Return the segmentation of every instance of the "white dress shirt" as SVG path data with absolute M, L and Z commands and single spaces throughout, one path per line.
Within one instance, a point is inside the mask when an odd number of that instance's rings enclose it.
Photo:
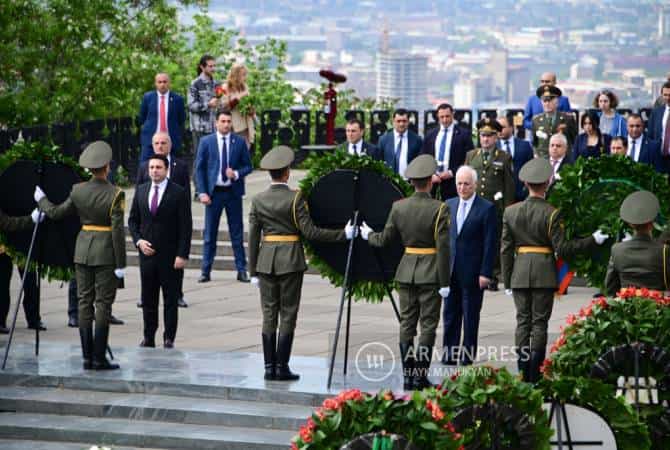
M 460 197 L 459 204 L 457 214 L 457 234 L 460 234 L 462 227 L 468 216 L 472 207 L 476 194 L 473 194 L 470 198 L 466 200 Z
M 222 176 L 221 165 L 223 158 L 223 153 L 222 140 L 225 139 L 226 140 L 227 156 L 227 167 L 230 167 L 231 137 L 231 133 L 224 135 L 220 134 L 217 130 L 216 134 L 217 140 L 217 144 L 219 155 L 219 168 L 217 177 L 216 186 L 231 186 L 232 182 L 230 178 Z M 239 177 L 238 172 L 234 171 L 235 176 L 235 180 Z
M 500 140 L 501 149 L 506 152 L 507 152 L 507 147 L 506 142 L 509 142 L 509 153 L 512 158 L 514 157 L 515 146 L 514 143 L 514 139 L 515 138 L 511 137 L 509 138 Z
M 662 126 L 661 143 L 661 147 L 663 150 L 665 136 L 665 132 L 668 118 L 668 116 L 670 113 L 670 106 L 666 106 L 664 112 L 664 114 L 662 120 Z
M 563 159 L 564 161 L 565 156 L 557 160 L 550 158 L 550 163 L 552 166 L 553 171 L 552 180 L 556 178 L 556 176 L 558 173 L 561 166 Z
M 628 156 L 634 159 L 635 162 L 639 162 L 640 152 L 641 154 L 642 134 L 641 136 L 636 139 L 635 139 L 630 136 L 628 138 Z M 635 143 L 635 155 L 633 155 L 633 143 Z
M 401 147 L 401 151 L 399 159 L 399 163 L 398 172 L 401 176 L 405 177 L 405 172 L 407 167 L 408 151 L 408 134 L 409 130 L 406 130 L 403 134 Z M 400 134 L 394 130 L 394 154 L 399 142 Z
M 160 112 L 161 96 L 165 96 L 165 112 L 166 124 L 166 128 L 169 132 L 168 120 L 169 96 L 169 89 L 165 94 L 161 94 L 158 90 L 157 93 L 157 116 L 158 120 L 157 121 L 156 132 L 160 132 Z
M 354 143 L 349 143 L 348 146 L 348 153 L 352 155 L 356 155 L 361 156 L 363 153 L 363 141 L 361 138 L 358 142 Z
M 449 166 L 450 156 L 450 152 L 451 144 L 453 136 L 454 124 L 452 123 L 449 127 L 445 128 L 441 126 L 439 127 L 441 128 L 436 137 L 436 140 L 434 146 L 434 154 L 437 164 L 442 166 L 444 171 L 448 170 Z M 445 150 L 444 157 L 442 161 L 439 160 L 440 151 L 440 147 L 443 137 L 446 132 L 446 137 Z
M 158 200 L 157 205 L 159 206 L 167 186 L 168 180 L 166 177 L 162 182 L 157 185 L 152 182 L 148 195 L 148 199 L 149 210 L 151 210 L 151 205 L 153 197 L 155 193 L 155 187 L 158 186 Z

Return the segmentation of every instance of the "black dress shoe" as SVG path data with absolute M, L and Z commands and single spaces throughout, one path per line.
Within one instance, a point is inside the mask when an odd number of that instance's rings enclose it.
M 9 330 L 10 331 L 7 327 L 3 325 L 4 326 L 0 326 L 0 334 L 9 334 Z
M 489 290 L 495 292 L 499 291 L 498 284 L 497 282 L 493 283 L 493 282 L 489 284 L 488 289 Z
M 139 309 L 143 308 L 143 305 L 141 300 L 138 300 L 136 304 L 137 308 L 141 308 Z
M 174 343 L 172 340 L 168 339 L 167 338 L 164 342 L 164 348 L 169 349 L 175 348 L 174 347 Z
M 48 329 L 42 321 L 37 322 L 39 323 L 33 323 L 28 325 L 28 329 L 31 329 L 35 330 L 39 328 L 40 331 L 45 331 Z
M 75 316 L 71 316 L 73 317 L 69 317 L 68 322 L 68 327 L 73 328 L 78 328 L 78 318 Z
M 203 274 L 197 279 L 198 283 L 203 283 L 210 282 L 211 280 L 210 276 L 208 275 Z
M 237 280 L 241 282 L 248 283 L 250 282 L 250 279 L 246 271 L 238 271 L 237 278 Z
M 186 301 L 185 301 L 183 297 L 182 297 L 178 299 L 177 302 L 178 307 L 186 308 L 189 306 Z
M 115 325 L 124 325 L 125 322 L 123 320 L 119 319 L 112 315 L 110 317 L 110 324 Z
M 148 348 L 155 348 L 155 341 L 146 339 L 143 339 L 140 344 L 139 346 L 141 347 Z

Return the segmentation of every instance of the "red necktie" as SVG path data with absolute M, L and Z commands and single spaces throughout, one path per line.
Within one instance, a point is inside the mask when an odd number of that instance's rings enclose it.
M 665 124 L 665 130 L 663 140 L 663 155 L 667 156 L 670 155 L 670 111 L 667 111 L 666 116 L 667 116 Z
M 159 114 L 159 131 L 164 132 L 168 131 L 167 130 L 166 112 L 165 105 L 165 95 L 161 95 Z

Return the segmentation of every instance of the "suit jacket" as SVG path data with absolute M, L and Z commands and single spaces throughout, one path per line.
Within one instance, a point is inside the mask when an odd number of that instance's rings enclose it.
M 381 158 L 379 154 L 378 148 L 372 144 L 363 140 L 362 143 L 362 150 L 364 154 L 369 156 L 374 159 L 380 160 Z M 349 153 L 349 142 L 345 142 L 336 149 L 345 153 Z
M 570 153 L 578 131 L 577 125 L 572 115 L 564 112 L 558 112 L 556 118 L 549 127 L 550 114 L 544 113 L 539 114 L 532 118 L 533 142 L 533 147 L 536 155 L 547 158 L 548 154 L 549 142 L 552 135 L 557 133 L 559 126 L 564 125 L 565 127 L 563 133 L 566 137 L 568 142 L 568 153 Z
M 450 148 L 446 150 L 449 152 L 449 167 L 445 168 L 452 171 L 454 177 L 444 180 L 440 184 L 442 199 L 448 199 L 457 196 L 455 181 L 455 175 L 458 168 L 464 164 L 467 152 L 474 148 L 470 133 L 456 124 L 454 124 Z M 427 133 L 423 142 L 423 146 L 422 153 L 431 155 L 435 157 L 435 143 L 441 127 L 436 127 Z
M 290 242 L 263 242 L 261 237 L 273 235 L 294 235 L 298 234 L 309 240 L 332 242 L 346 239 L 342 229 L 335 230 L 325 229 L 315 226 L 309 214 L 306 202 L 301 196 L 300 191 L 294 191 L 284 184 L 274 184 L 253 198 L 249 216 L 249 270 L 252 277 L 258 273 L 280 275 L 295 272 L 304 272 L 307 268 L 305 260 L 303 246 L 300 241 Z
M 656 140 L 662 142 L 663 138 L 663 118 L 665 111 L 666 107 L 664 104 L 653 109 L 650 115 L 647 125 L 647 131 L 645 135 L 647 136 L 652 140 Z
M 391 169 L 395 170 L 395 155 L 394 134 L 394 130 L 390 130 L 380 137 L 377 146 L 380 157 Z M 415 133 L 408 129 L 406 132 L 407 136 L 407 165 L 417 156 L 421 153 L 423 145 L 421 137 Z
M 566 154 L 557 167 L 556 171 L 560 178 L 560 173 L 563 167 L 568 166 L 574 164 L 574 159 Z M 548 199 L 555 184 L 558 180 L 555 176 L 551 181 L 550 185 L 548 187 L 545 197 Z
M 497 236 L 497 217 L 495 205 L 479 196 L 475 196 L 463 226 L 458 234 L 456 218 L 459 206 L 460 198 L 456 197 L 446 201 L 452 218 L 450 226 L 450 264 L 452 276 L 457 278 L 461 286 L 468 288 L 474 287 L 479 288 L 479 275 L 484 276 L 490 279 L 493 277 L 493 267 L 498 247 Z
M 658 172 L 662 173 L 667 172 L 666 162 L 661 155 L 661 140 L 653 140 L 644 134 L 642 137 L 642 143 L 637 151 L 639 151 L 639 157 L 637 162 L 651 165 Z
M 187 198 L 191 199 L 191 189 L 189 173 L 189 169 L 187 164 L 171 155 L 170 163 L 169 179 L 183 188 L 186 192 Z M 147 182 L 151 181 L 148 174 L 148 161 L 141 162 L 136 179 L 136 187 Z
M 449 258 L 449 211 L 444 203 L 431 198 L 428 193 L 416 192 L 410 197 L 394 202 L 383 231 L 370 233 L 368 240 L 371 246 L 382 247 L 399 238 L 405 247 L 429 248 L 436 248 L 436 254 L 416 254 L 404 253 L 396 271 L 395 280 L 401 283 L 410 284 L 433 284 L 443 287 L 449 286 L 450 281 Z
M 663 291 L 670 289 L 664 279 L 670 280 L 669 261 L 663 261 L 670 253 L 666 247 L 664 256 L 664 246 L 669 245 L 653 240 L 650 236 L 640 235 L 635 235 L 631 240 L 614 244 L 611 249 L 611 253 L 606 276 L 606 295 L 614 296 L 619 289 L 632 286 Z
M 153 256 L 149 257 L 140 252 L 140 262 L 149 258 L 158 258 L 161 263 L 172 265 L 176 256 L 188 259 L 190 251 L 192 232 L 192 219 L 187 197 L 183 188 L 169 180 L 160 202 L 155 217 L 151 214 L 149 206 L 149 192 L 153 183 L 149 182 L 137 186 L 128 221 L 128 226 L 135 244 L 141 239 L 149 241 L 156 252 Z
M 145 161 L 153 154 L 152 143 L 152 138 L 158 128 L 159 117 L 158 108 L 158 93 L 154 90 L 144 94 L 140 107 L 138 119 L 141 126 L 141 143 L 142 151 L 140 159 L 141 162 Z M 186 119 L 184 101 L 183 97 L 169 90 L 168 104 L 167 123 L 168 130 L 172 143 L 172 151 L 176 155 L 181 147 L 184 124 Z
M 524 185 L 519 179 L 519 173 L 521 169 L 525 164 L 525 163 L 534 158 L 532 148 L 527 141 L 515 137 L 513 138 L 514 146 L 514 155 L 512 156 L 513 164 L 513 174 L 515 182 L 515 200 L 520 201 L 524 200 L 529 195 Z M 498 147 L 506 152 L 502 140 L 498 140 Z
M 197 193 L 205 193 L 211 196 L 214 190 L 218 176 L 221 170 L 220 158 L 217 140 L 217 133 L 216 132 L 202 138 L 199 143 L 198 150 L 196 157 L 195 172 L 194 176 L 196 189 Z M 251 162 L 248 149 L 244 139 L 237 135 L 231 133 L 228 151 L 229 167 L 238 172 L 238 178 L 232 181 L 232 189 L 235 194 L 241 196 L 245 195 L 245 186 L 244 179 L 252 170 Z

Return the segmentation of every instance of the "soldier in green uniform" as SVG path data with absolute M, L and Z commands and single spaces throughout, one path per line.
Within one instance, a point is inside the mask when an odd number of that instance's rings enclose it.
M 565 239 L 562 221 L 559 216 L 559 211 L 546 201 L 544 197 L 552 171 L 550 163 L 545 158 L 536 158 L 526 163 L 520 171 L 519 177 L 527 187 L 530 194 L 528 198 L 507 208 L 504 212 L 501 249 L 502 273 L 506 295 L 513 295 L 517 314 L 515 337 L 519 371 L 523 373 L 524 380 L 534 382 L 538 379 L 540 366 L 545 357 L 548 321 L 552 313 L 554 293 L 558 286 L 556 272 L 556 256 L 566 258 L 577 252 L 590 250 L 597 244 L 601 244 L 609 237 L 598 230 L 590 237 L 569 241 Z
M 402 360 L 405 390 L 422 389 L 431 386 L 427 378 L 431 362 L 436 328 L 439 322 L 442 299 L 448 296 L 450 280 L 449 253 L 449 211 L 445 203 L 431 198 L 432 176 L 437 171 L 437 164 L 432 155 L 420 155 L 411 162 L 405 173 L 415 188 L 413 196 L 394 202 L 383 231 L 375 233 L 364 221 L 360 229 L 362 238 L 369 241 L 371 246 L 382 247 L 400 238 L 406 250 L 397 268 L 395 279 L 398 283 L 400 314 L 399 348 Z M 417 334 L 417 323 L 421 331 L 417 350 L 414 346 L 414 339 Z
M 614 296 L 620 289 L 632 286 L 657 290 L 670 290 L 670 246 L 666 243 L 653 240 L 652 235 L 653 224 L 660 210 L 659 200 L 653 193 L 646 191 L 637 191 L 626 197 L 620 208 L 620 217 L 633 228 L 634 234 L 631 239 L 613 245 L 611 251 L 606 278 L 606 292 L 608 296 Z
M 471 166 L 477 173 L 479 182 L 476 194 L 493 203 L 496 207 L 498 223 L 498 232 L 497 241 L 499 246 L 500 239 L 502 219 L 504 209 L 515 201 L 515 181 L 513 173 L 513 160 L 510 154 L 496 147 L 498 133 L 502 131 L 502 126 L 495 120 L 484 118 L 477 123 L 481 148 L 469 151 L 466 156 L 465 165 Z M 488 290 L 497 291 L 500 274 L 500 268 L 499 247 L 497 248 L 493 273 L 493 277 Z
M 307 270 L 301 236 L 309 240 L 336 242 L 345 240 L 345 235 L 353 239 L 354 227 L 348 223 L 344 231 L 324 229 L 315 226 L 309 214 L 306 201 L 299 191 L 291 190 L 287 184 L 290 174 L 290 165 L 294 158 L 294 150 L 285 146 L 279 146 L 267 153 L 261 161 L 260 168 L 269 170 L 273 182 L 270 187 L 253 198 L 249 216 L 249 266 L 252 284 L 259 285 L 263 317 L 262 336 L 266 380 L 297 380 L 300 376 L 290 371 L 289 362 L 299 306 L 304 272 Z M 277 327 L 280 334 L 277 340 Z
M 70 214 L 77 214 L 83 226 L 77 237 L 74 258 L 79 301 L 78 310 L 78 318 L 83 357 L 83 369 L 102 370 L 118 369 L 119 365 L 110 363 L 105 356 L 109 333 L 109 321 L 119 279 L 123 278 L 126 261 L 124 223 L 123 225 L 125 200 L 124 192 L 107 181 L 112 155 L 112 148 L 103 141 L 96 141 L 87 146 L 79 160 L 79 164 L 93 173 L 91 179 L 73 186 L 70 196 L 61 205 L 53 205 L 47 198 L 38 185 L 35 190 L 35 199 L 50 219 L 58 220 Z M 92 329 L 95 304 L 95 336 Z
M 549 143 L 551 136 L 557 133 L 561 133 L 565 135 L 568 141 L 568 156 L 569 156 L 578 132 L 578 129 L 574 118 L 571 113 L 563 112 L 558 111 L 558 98 L 562 95 L 562 91 L 558 87 L 549 85 L 544 85 L 537 89 L 536 94 L 542 101 L 544 112 L 536 115 L 532 118 L 533 145 L 535 156 L 538 157 L 548 158 L 549 154 Z

